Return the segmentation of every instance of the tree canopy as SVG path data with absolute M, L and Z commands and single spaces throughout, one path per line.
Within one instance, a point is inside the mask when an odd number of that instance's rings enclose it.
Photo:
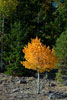
M 15 11 L 17 6 L 18 2 L 17 0 L 0 0 L 0 15 L 5 14 L 3 15 L 7 16 L 11 14 L 11 12 Z
M 24 54 L 25 54 L 24 58 L 27 60 L 20 63 L 24 65 L 22 66 L 25 66 L 25 68 L 36 70 L 40 72 L 45 72 L 43 71 L 54 69 L 55 67 L 56 62 L 57 64 L 57 58 L 54 53 L 54 52 L 53 48 L 52 50 L 48 47 L 45 46 L 47 45 L 43 45 L 40 41 L 40 38 L 39 40 L 37 36 L 36 38 L 31 40 L 31 43 L 28 43 L 28 46 L 25 46 L 23 50 Z

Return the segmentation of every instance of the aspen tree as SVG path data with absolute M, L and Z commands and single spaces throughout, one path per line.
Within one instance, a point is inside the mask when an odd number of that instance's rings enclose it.
M 36 38 L 31 40 L 31 43 L 28 43 L 28 45 L 26 45 L 22 51 L 25 55 L 24 58 L 27 60 L 25 61 L 21 61 L 21 63 L 24 67 L 25 65 L 25 68 L 35 70 L 38 72 L 38 82 L 37 86 L 38 88 L 37 93 L 40 93 L 40 73 L 45 72 L 43 71 L 48 71 L 55 68 L 55 64 L 57 63 L 57 58 L 54 53 L 54 49 L 51 50 L 49 46 L 47 48 L 45 44 L 44 46 L 40 41 L 40 38 L 39 40 L 37 36 Z

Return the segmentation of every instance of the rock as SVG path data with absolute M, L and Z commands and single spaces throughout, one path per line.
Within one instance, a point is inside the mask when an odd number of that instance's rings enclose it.
M 28 77 L 27 80 L 27 82 L 32 81 L 35 79 L 32 77 Z
M 67 86 L 67 79 L 64 83 L 65 86 Z
M 53 87 L 57 85 L 53 83 L 52 84 L 51 82 L 51 87 Z
M 0 80 L 0 84 L 2 84 L 2 82 L 4 81 Z
M 22 84 L 26 84 L 27 83 L 27 79 L 26 81 L 25 77 L 19 77 L 21 78 L 16 78 L 16 83 Z
M 20 95 L 16 97 L 19 99 L 23 99 L 23 97 L 24 96 Z
M 29 94 L 24 94 L 23 98 L 29 98 L 30 97 Z
M 61 93 L 58 92 L 54 93 L 50 93 L 48 97 L 49 100 L 62 99 L 67 97 L 67 93 Z
M 63 81 L 64 80 L 67 80 L 67 76 L 65 75 L 66 76 L 62 76 Z
M 26 84 L 26 81 L 24 80 L 20 80 L 19 83 L 22 84 Z
M 58 99 L 66 98 L 67 97 L 67 93 L 61 93 L 63 94 L 59 94 Z
M 53 94 L 55 93 L 50 93 L 48 97 L 49 100 L 53 100 L 57 97 Z
M 17 92 L 21 89 L 17 88 L 15 89 L 14 90 L 13 88 L 12 93 L 14 92 Z
M 0 80 L 0 84 L 5 83 L 7 82 L 8 78 L 4 77 L 1 79 Z

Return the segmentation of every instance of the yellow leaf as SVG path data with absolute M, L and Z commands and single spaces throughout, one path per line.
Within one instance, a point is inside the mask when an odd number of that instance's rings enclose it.
M 41 73 L 47 70 L 47 71 L 51 71 L 50 70 L 55 68 L 55 65 L 57 62 L 58 61 L 57 58 L 54 53 L 54 49 L 51 50 L 49 46 L 47 48 L 46 45 L 44 45 L 40 42 L 40 38 L 39 40 L 37 36 L 35 39 L 31 39 L 31 43 L 27 43 L 29 44 L 23 48 L 25 49 L 21 50 L 24 52 L 25 56 L 24 56 L 26 60 L 27 61 L 23 61 L 20 63 L 24 66 L 26 67 L 24 68 L 36 70 L 41 72 Z

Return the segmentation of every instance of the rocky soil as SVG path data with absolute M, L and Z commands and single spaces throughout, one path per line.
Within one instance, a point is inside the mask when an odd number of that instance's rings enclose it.
M 52 81 L 51 87 L 48 86 L 48 81 L 45 80 L 45 78 L 42 78 L 40 81 L 40 90 L 41 90 L 40 94 L 37 94 L 37 78 L 31 77 L 16 77 L 4 75 L 3 73 L 0 73 L 0 100 L 67 100 L 67 86 L 58 85 L 55 81 Z

